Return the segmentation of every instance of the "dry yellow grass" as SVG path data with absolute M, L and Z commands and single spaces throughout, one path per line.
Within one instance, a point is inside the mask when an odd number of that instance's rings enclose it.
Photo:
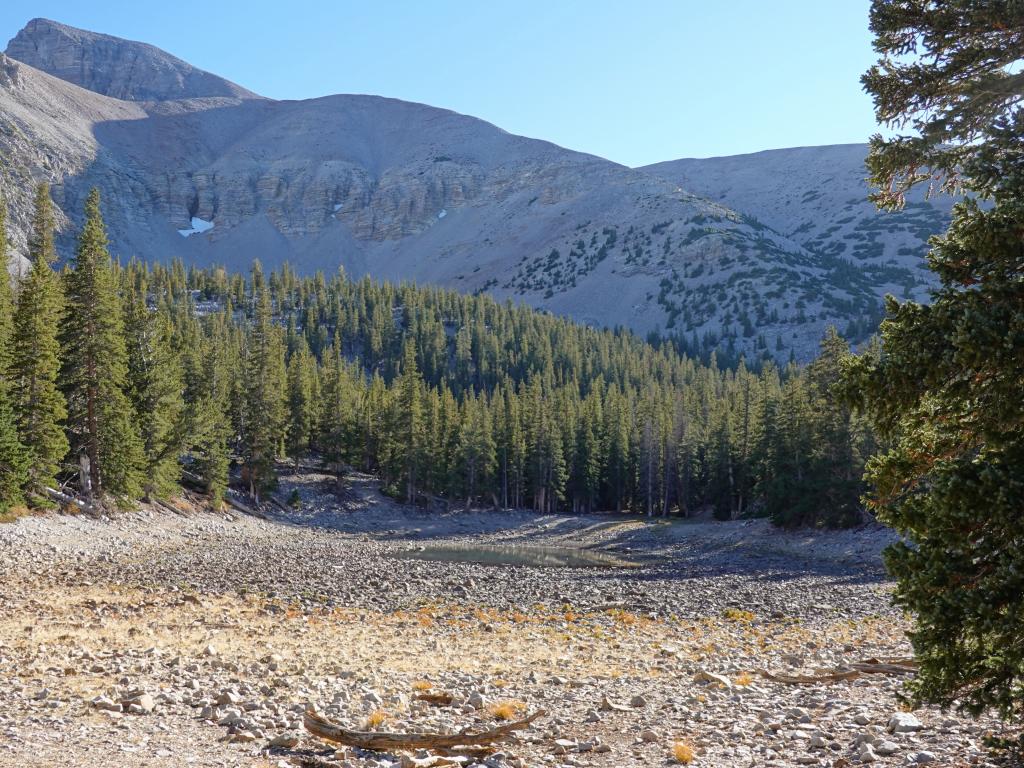
M 722 612 L 722 617 L 727 620 L 747 623 L 751 622 L 755 619 L 755 615 L 751 611 L 734 608 L 727 608 Z
M 387 721 L 388 717 L 387 713 L 384 710 L 378 709 L 370 713 L 366 721 L 366 729 L 373 729 L 379 727 Z
M 0 523 L 9 523 L 29 514 L 30 514 L 30 510 L 26 507 L 22 506 L 15 506 L 5 511 L 0 510 Z
M 675 761 L 681 764 L 687 765 L 691 763 L 695 756 L 694 748 L 688 742 L 682 741 L 677 741 L 673 744 L 672 751 L 672 756 Z
M 736 686 L 749 686 L 754 680 L 753 675 L 745 671 L 738 674 L 733 681 Z
M 503 700 L 492 703 L 488 708 L 488 713 L 497 720 L 513 720 L 526 709 L 525 703 L 517 700 Z
M 429 681 L 425 680 L 416 680 L 411 684 L 412 690 L 422 692 L 431 690 L 433 686 Z

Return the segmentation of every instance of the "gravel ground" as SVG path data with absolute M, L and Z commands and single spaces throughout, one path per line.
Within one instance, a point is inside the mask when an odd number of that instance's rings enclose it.
M 284 478 L 281 499 L 297 491 L 302 504 L 292 512 L 267 504 L 264 518 L 207 512 L 182 499 L 178 513 L 148 508 L 104 520 L 64 515 L 29 517 L 0 527 L 0 679 L 0 766 L 387 766 L 476 765 L 476 758 L 439 759 L 430 753 L 384 754 L 333 748 L 302 731 L 302 712 L 309 703 L 344 726 L 395 731 L 447 731 L 486 727 L 542 709 L 547 713 L 480 766 L 644 766 L 677 764 L 692 749 L 694 766 L 988 765 L 982 736 L 997 725 L 929 710 L 902 712 L 898 699 L 900 676 L 872 675 L 830 684 L 786 684 L 759 674 L 812 675 L 867 659 L 909 656 L 904 618 L 891 608 L 878 554 L 890 535 L 879 527 L 840 533 L 783 533 L 762 523 L 660 522 L 617 516 L 563 517 L 489 511 L 427 514 L 397 505 L 376 491 L 372 478 L 356 475 L 340 494 L 328 477 L 308 472 Z M 597 548 L 638 564 L 636 568 L 545 568 L 399 559 L 401 551 L 437 544 L 517 544 Z M 420 698 L 426 693 L 451 699 L 445 706 Z

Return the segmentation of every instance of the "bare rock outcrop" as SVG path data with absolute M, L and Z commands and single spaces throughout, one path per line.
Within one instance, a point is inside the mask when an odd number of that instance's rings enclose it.
M 255 94 L 227 80 L 199 69 L 151 45 L 79 29 L 41 18 L 31 20 L 9 43 L 6 52 L 10 57 L 89 90 L 123 100 L 146 101 L 204 97 L 256 98 Z

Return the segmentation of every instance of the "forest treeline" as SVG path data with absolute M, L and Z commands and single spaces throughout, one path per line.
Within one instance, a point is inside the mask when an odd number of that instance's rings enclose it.
M 860 521 L 863 465 L 875 448 L 871 431 L 838 400 L 836 383 L 849 345 L 832 330 L 823 338 L 820 357 L 806 367 L 721 368 L 682 356 L 670 345 L 654 346 L 625 331 L 595 329 L 525 307 L 447 290 L 349 279 L 342 273 L 301 277 L 287 266 L 267 276 L 256 262 L 250 275 L 133 261 L 122 266 L 110 259 L 97 191 L 90 194 L 74 260 L 56 272 L 50 192 L 43 184 L 37 192 L 28 271 L 13 285 L 0 281 L 0 511 L 24 504 L 41 505 L 59 488 L 83 499 L 128 501 L 174 494 L 184 472 L 200 480 L 218 504 L 233 476 L 256 498 L 274 488 L 277 462 L 313 457 L 336 469 L 347 465 L 378 474 L 386 490 L 403 500 L 563 511 L 621 510 L 651 515 L 690 514 L 710 506 L 719 518 L 767 514 L 779 525 L 849 525 Z M 0 248 L 7 243 L 0 217 Z

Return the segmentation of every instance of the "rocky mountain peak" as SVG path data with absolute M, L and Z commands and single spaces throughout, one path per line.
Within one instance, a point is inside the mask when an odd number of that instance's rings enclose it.
M 260 98 L 253 93 L 227 80 L 197 68 L 152 45 L 79 29 L 46 19 L 32 19 L 9 43 L 6 52 L 8 56 L 59 78 L 100 94 L 128 101 L 162 101 L 203 97 Z

